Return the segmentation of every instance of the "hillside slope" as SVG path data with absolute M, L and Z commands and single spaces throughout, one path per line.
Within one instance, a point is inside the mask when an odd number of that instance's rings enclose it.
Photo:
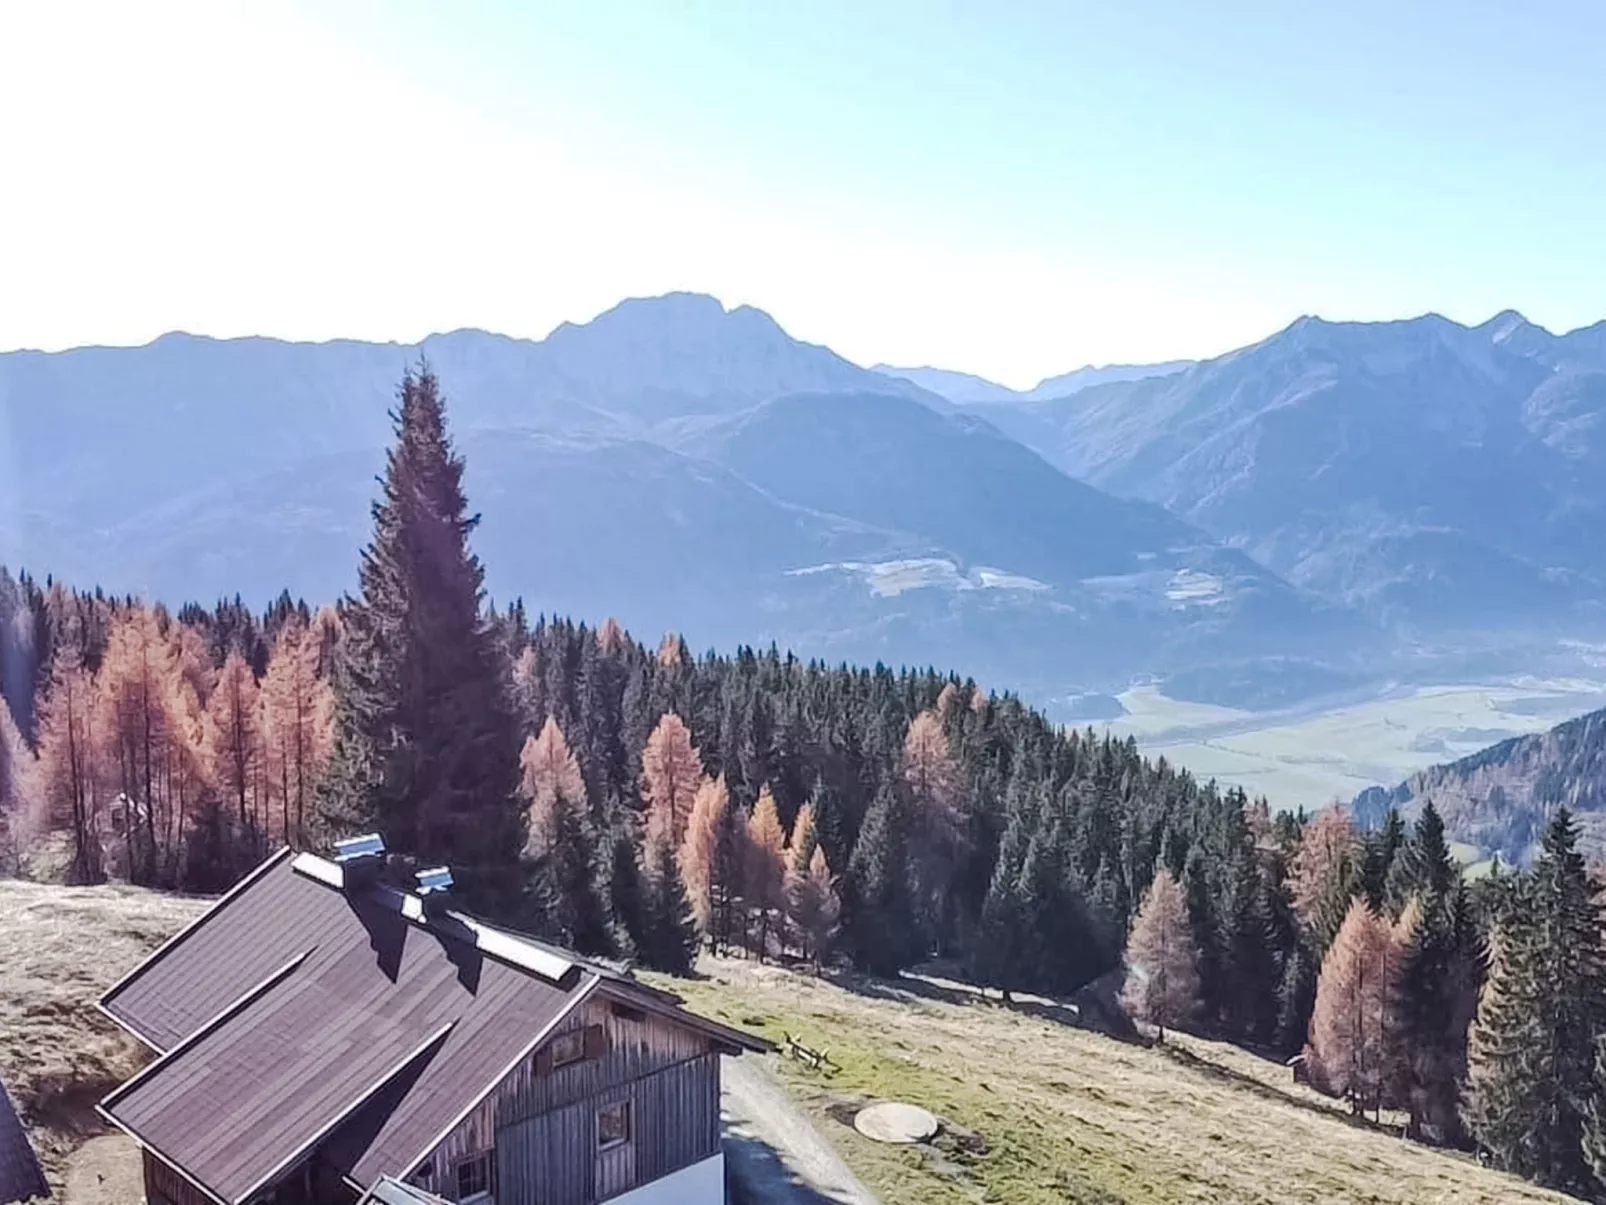
M 910 978 L 893 983 L 854 978 L 835 983 L 746 962 L 716 961 L 699 981 L 659 980 L 699 1009 L 777 1037 L 785 1030 L 829 1051 L 843 1070 L 829 1079 L 782 1061 L 777 1068 L 824 1135 L 887 1205 L 964 1205 L 983 1198 L 1019 1205 L 1176 1205 L 1230 1200 L 1237 1205 L 1450 1205 L 1510 1205 L 1568 1200 L 1346 1118 L 1338 1105 L 1288 1083 L 1284 1068 L 1218 1044 L 1183 1038 L 1162 1049 L 1127 1043 L 1081 1028 L 1074 1008 L 1027 999 L 1008 1009 L 946 981 Z M 0 880 L 0 1073 L 14 1086 L 57 1189 L 76 1179 L 77 1164 L 95 1152 L 93 1103 L 141 1061 L 132 1044 L 92 1008 L 97 995 L 206 905 L 125 887 L 66 888 Z M 856 1101 L 888 1096 L 918 1100 L 948 1124 L 936 1144 L 912 1150 L 875 1146 L 848 1125 Z M 109 1182 L 88 1197 L 69 1190 L 65 1205 L 113 1199 Z
M 1550 812 L 1562 804 L 1579 814 L 1585 851 L 1595 857 L 1606 855 L 1606 710 L 1597 710 L 1544 732 L 1508 739 L 1460 760 L 1422 770 L 1392 789 L 1372 788 L 1358 795 L 1352 807 L 1361 823 L 1375 827 L 1393 807 L 1411 818 L 1429 798 L 1444 817 L 1448 833 L 1454 839 L 1500 855 L 1507 864 L 1530 861 Z

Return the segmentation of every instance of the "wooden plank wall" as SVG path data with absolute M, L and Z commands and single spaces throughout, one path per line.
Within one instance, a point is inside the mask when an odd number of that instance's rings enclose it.
M 719 1055 L 712 1052 L 663 1069 L 632 1083 L 613 1087 L 593 1100 L 584 1100 L 525 1120 L 500 1131 L 497 1137 L 498 1205 L 586 1205 L 607 1199 L 719 1153 L 720 1143 L 718 1092 Z M 596 1119 L 598 1107 L 625 1100 L 632 1102 L 632 1141 L 607 1151 L 597 1152 Z
M 602 1200 L 713 1154 L 719 1150 L 719 1057 L 705 1036 L 650 1013 L 621 1014 L 606 998 L 593 997 L 551 1035 L 592 1027 L 602 1030 L 602 1055 L 556 1069 L 545 1069 L 539 1052 L 523 1063 L 431 1154 L 433 1178 L 413 1177 L 423 1188 L 455 1196 L 454 1166 L 464 1156 L 496 1149 L 517 1133 L 518 1154 L 511 1159 L 498 1150 L 497 1205 L 518 1201 L 555 1205 Z M 596 1153 L 596 1109 L 623 1098 L 635 1101 L 633 1142 L 611 1152 Z M 529 1195 L 506 1176 L 534 1177 Z M 525 1127 L 531 1119 L 542 1119 L 543 1125 Z
M 145 1196 L 150 1205 L 214 1205 L 209 1198 L 181 1175 L 142 1147 Z

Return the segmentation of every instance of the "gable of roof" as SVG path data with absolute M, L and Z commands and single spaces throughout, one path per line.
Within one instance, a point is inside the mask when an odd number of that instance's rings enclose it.
M 279 854 L 106 994 L 100 1005 L 109 1015 L 161 1052 L 161 1058 L 102 1102 L 102 1113 L 224 1205 L 246 1200 L 315 1154 L 361 1187 L 415 1165 L 576 1007 L 599 987 L 696 1030 L 730 1053 L 767 1047 L 756 1039 L 681 1010 L 677 998 L 561 951 L 455 913 L 425 917 L 418 897 L 380 886 L 343 891 L 340 867 L 310 855 Z
M 38 1160 L 30 1144 L 20 1118 L 2 1082 L 0 1082 L 0 1205 L 6 1205 L 50 1197 L 49 1188 Z

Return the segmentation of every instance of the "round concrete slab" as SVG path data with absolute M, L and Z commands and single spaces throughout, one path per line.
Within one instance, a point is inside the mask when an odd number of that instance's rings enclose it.
M 905 1144 L 925 1142 L 934 1138 L 938 1131 L 938 1122 L 933 1115 L 918 1106 L 894 1102 L 882 1102 L 865 1107 L 856 1114 L 854 1124 L 856 1130 L 870 1139 L 884 1143 Z

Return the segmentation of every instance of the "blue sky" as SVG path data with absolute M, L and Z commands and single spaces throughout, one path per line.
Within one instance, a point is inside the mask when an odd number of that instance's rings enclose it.
M 0 219 L 13 247 L 0 300 L 0 345 L 138 341 L 174 326 L 220 334 L 413 338 L 434 329 L 476 324 L 526 336 L 593 315 L 621 297 L 689 287 L 767 309 L 792 331 L 863 362 L 938 363 L 1023 385 L 1081 364 L 1208 355 L 1263 337 L 1303 313 L 1368 320 L 1436 311 L 1473 323 L 1509 306 L 1556 330 L 1606 318 L 1606 4 L 1404 2 L 1027 4 L 761 3 L 386 4 L 355 1 L 298 5 L 13 6 L 0 14 L 0 125 L 30 190 L 0 194 Z

